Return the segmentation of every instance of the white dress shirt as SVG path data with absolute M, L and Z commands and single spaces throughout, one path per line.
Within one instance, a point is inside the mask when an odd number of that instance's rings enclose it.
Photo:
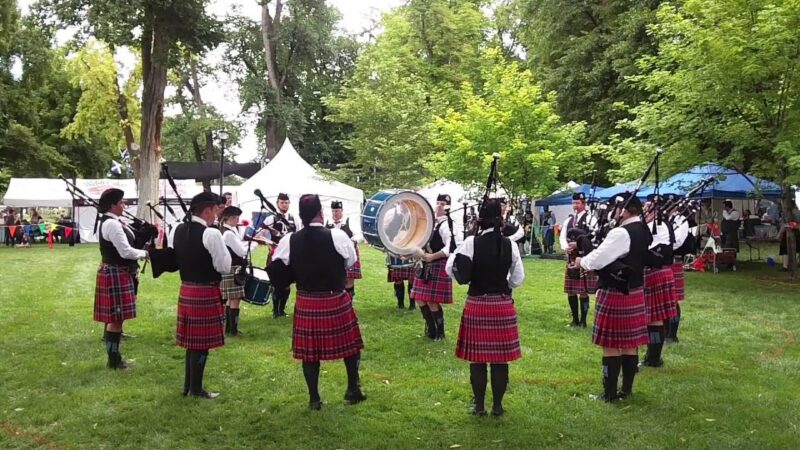
M 450 252 L 450 243 L 452 238 L 449 227 L 446 222 L 447 220 L 446 216 L 441 216 L 436 218 L 436 225 L 443 224 L 439 228 L 439 234 L 443 243 L 444 243 L 444 247 L 440 250 L 445 256 L 449 256 Z
M 515 216 L 510 216 L 508 222 L 509 225 L 516 226 L 517 230 L 510 236 L 506 236 L 514 243 L 523 238 L 525 232 L 524 227 L 520 225 L 514 217 Z
M 562 224 L 562 225 L 559 237 L 559 242 L 562 250 L 566 251 L 568 247 L 567 233 L 572 227 L 573 229 L 572 222 L 574 218 L 576 224 L 580 222 L 581 218 L 589 212 L 585 209 L 583 212 L 573 215 L 567 218 Z M 590 229 L 594 228 L 595 222 L 594 216 L 588 216 L 586 219 L 586 224 Z
M 734 209 L 733 209 L 729 212 L 725 210 L 724 209 L 722 213 L 724 221 L 725 220 L 730 220 L 734 221 L 736 220 L 740 220 L 741 216 L 738 210 Z
M 653 237 L 653 241 L 649 247 L 651 249 L 663 244 L 666 245 L 670 245 L 670 238 L 668 224 L 665 220 L 656 226 L 656 233 L 652 234 L 653 228 L 653 223 L 651 222 L 647 224 L 647 229 L 650 231 Z
M 581 266 L 584 270 L 591 271 L 596 271 L 602 269 L 615 261 L 628 255 L 631 243 L 629 233 L 622 227 L 631 223 L 640 222 L 640 218 L 636 216 L 623 221 L 620 226 L 611 230 L 600 246 L 581 259 Z
M 331 235 L 333 239 L 333 243 L 336 250 L 344 259 L 345 268 L 349 268 L 353 266 L 357 260 L 357 257 L 354 246 L 347 234 L 340 230 L 336 229 L 331 229 Z M 278 245 L 272 257 L 273 260 L 280 259 L 288 266 L 290 265 L 290 241 L 296 233 L 290 233 L 283 238 Z M 308 225 L 311 227 L 324 227 L 323 223 L 313 222 Z
M 237 229 L 229 225 L 225 224 L 224 227 L 232 232 L 223 232 L 222 234 L 225 245 L 235 254 L 240 257 L 244 258 L 247 254 L 247 247 L 242 240 Z
M 524 270 L 518 246 L 512 241 L 511 247 L 512 251 L 511 265 L 507 277 L 509 287 L 512 289 L 519 287 L 523 283 L 525 276 Z M 453 266 L 455 262 L 456 255 L 462 254 L 472 260 L 474 255 L 474 236 L 468 236 L 462 243 L 453 253 L 449 255 L 446 265 L 446 272 L 451 279 L 455 279 L 453 273 Z M 494 227 L 480 232 L 483 235 L 494 231 Z
M 203 225 L 207 228 L 204 231 L 202 238 L 203 245 L 212 257 L 212 263 L 216 271 L 221 274 L 226 274 L 230 272 L 231 268 L 231 257 L 221 234 L 218 229 L 211 227 L 201 218 L 196 216 L 192 216 L 192 221 Z
M 100 227 L 100 233 L 104 239 L 111 242 L 121 257 L 130 260 L 135 260 L 144 259 L 148 256 L 147 251 L 133 248 L 128 241 L 128 235 L 133 237 L 134 233 L 127 225 L 123 224 L 117 215 L 109 212 L 104 214 L 111 220 L 105 220 Z
M 681 216 L 677 216 L 675 220 L 674 226 L 675 240 L 673 247 L 676 250 L 682 246 L 688 237 L 690 230 L 689 224 L 685 217 Z

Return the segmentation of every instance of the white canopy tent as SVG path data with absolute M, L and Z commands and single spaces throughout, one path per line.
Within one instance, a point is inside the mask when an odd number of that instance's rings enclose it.
M 288 138 L 272 161 L 244 183 L 238 187 L 236 196 L 244 217 L 249 218 L 260 210 L 260 201 L 254 192 L 257 188 L 272 203 L 276 206 L 278 193 L 287 193 L 291 202 L 290 211 L 299 221 L 297 205 L 299 198 L 305 194 L 319 194 L 326 219 L 331 218 L 330 205 L 332 200 L 342 201 L 345 218 L 349 219 L 351 229 L 356 233 L 360 233 L 360 216 L 364 198 L 363 191 L 340 182 L 324 178 L 298 154 Z
M 65 183 L 59 179 L 35 178 L 11 178 L 9 185 L 3 200 L 5 206 L 18 208 L 21 207 L 49 207 L 54 208 L 61 207 L 68 208 L 72 206 L 72 197 L 67 193 Z

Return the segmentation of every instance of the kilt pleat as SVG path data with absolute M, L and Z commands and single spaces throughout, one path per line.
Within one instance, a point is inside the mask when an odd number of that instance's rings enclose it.
M 354 242 L 355 251 L 357 256 L 357 260 L 354 265 L 346 270 L 346 279 L 362 279 L 361 262 L 361 256 L 358 247 Z
M 680 302 L 685 299 L 685 274 L 684 267 L 682 263 L 675 263 L 671 266 L 674 276 L 674 285 L 676 301 Z
M 673 273 L 671 267 L 667 266 L 660 269 L 650 270 L 646 270 L 645 275 L 644 288 L 645 304 L 649 322 L 653 322 L 666 320 L 677 315 L 675 292 L 674 286 L 675 282 Z
M 189 350 L 205 350 L 224 346 L 224 309 L 222 305 L 219 284 L 202 284 L 183 281 L 180 288 L 178 305 L 176 341 L 177 345 Z
M 505 363 L 519 359 L 521 355 L 521 350 L 519 338 L 518 319 L 511 295 L 493 294 L 494 295 L 468 296 L 461 320 L 456 348 L 456 357 L 474 363 Z
M 416 301 L 420 302 L 444 304 L 449 304 L 453 303 L 452 288 L 452 282 L 445 270 L 447 260 L 443 258 L 430 263 L 430 279 L 427 281 L 423 281 L 418 278 L 415 278 L 412 285 L 411 297 Z
M 222 279 L 220 283 L 220 291 L 223 300 L 238 300 L 243 298 L 245 294 L 244 285 L 240 285 L 235 282 L 234 275 L 240 268 L 240 266 L 232 266 L 230 273 L 222 275 Z
M 594 272 L 582 273 L 581 278 L 577 279 L 570 278 L 567 271 L 565 271 L 564 292 L 570 295 L 586 296 L 587 295 L 594 295 L 597 290 L 597 288 L 599 277 Z
M 101 263 L 97 271 L 95 296 L 93 317 L 95 321 L 106 323 L 113 323 L 136 318 L 136 307 L 138 283 L 135 271 L 131 271 L 128 267 Z
M 414 269 L 413 265 L 408 267 L 403 267 L 395 268 L 389 267 L 387 275 L 387 281 L 393 283 L 404 281 L 413 281 L 414 275 Z
M 649 343 L 647 329 L 648 319 L 646 313 L 643 288 L 633 290 L 627 295 L 615 290 L 605 289 L 598 290 L 596 299 L 595 316 L 592 339 L 593 343 L 601 347 L 618 348 L 634 348 Z
M 356 314 L 352 306 L 349 294 L 345 292 L 316 292 L 298 291 L 296 295 L 295 310 L 293 321 L 292 347 L 294 358 L 307 362 L 342 359 L 358 353 L 364 346 Z

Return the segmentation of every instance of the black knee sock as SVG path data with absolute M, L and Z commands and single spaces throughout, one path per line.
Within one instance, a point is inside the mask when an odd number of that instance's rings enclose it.
M 603 377 L 604 393 L 607 401 L 617 398 L 617 385 L 622 363 L 622 356 L 616 356 L 614 357 L 602 357 L 603 373 Z
M 230 334 L 234 335 L 238 335 L 239 331 L 238 329 L 240 309 L 238 308 L 231 308 L 229 314 L 230 330 Z
M 320 362 L 303 362 L 302 365 L 303 374 L 308 388 L 310 401 L 313 402 L 317 402 L 321 400 L 318 388 L 320 368 Z
M 427 305 L 424 305 L 419 308 L 422 315 L 424 319 L 426 324 L 425 329 L 425 335 L 432 339 L 436 337 L 436 328 L 435 323 L 433 317 L 433 313 Z
M 433 317 L 436 331 L 435 338 L 440 339 L 445 338 L 444 315 L 441 305 L 438 310 L 432 312 Z
M 359 388 L 359 373 L 360 353 L 351 356 L 344 359 L 344 363 L 346 368 L 347 378 L 347 392 L 356 392 Z
M 470 382 L 472 387 L 474 398 L 474 403 L 476 411 L 481 411 L 485 410 L 485 396 L 487 381 L 487 365 L 484 363 L 470 363 Z
M 580 299 L 580 324 L 585 326 L 588 313 L 590 306 L 590 301 L 588 296 L 581 296 Z
M 502 410 L 502 402 L 508 383 L 509 376 L 508 373 L 508 364 L 491 364 L 491 383 L 493 398 L 493 409 L 498 410 Z
M 355 298 L 355 288 L 353 287 L 349 288 L 344 289 L 347 291 L 350 296 L 351 301 L 353 301 Z
M 282 293 L 280 290 L 276 289 L 275 291 L 274 289 L 272 296 L 273 312 L 273 316 L 278 316 L 280 312 L 281 304 L 281 299 Z
M 407 290 L 409 301 L 409 309 L 414 309 L 416 306 L 415 300 L 411 297 L 412 284 L 410 280 L 407 284 Z
M 622 355 L 621 360 L 623 378 L 621 391 L 627 394 L 632 393 L 633 384 L 639 362 L 638 355 Z
M 671 339 L 678 339 L 678 330 L 681 320 L 681 313 L 680 302 L 677 305 L 677 315 L 670 320 L 672 321 L 670 329 L 671 329 Z
M 286 289 L 283 295 L 281 307 L 281 313 L 285 315 L 285 310 L 287 306 L 290 295 L 290 289 Z
M 664 340 L 664 325 L 648 325 L 649 342 L 648 346 L 647 359 L 648 362 L 656 365 L 660 363 Z
M 191 359 L 190 357 L 191 351 L 186 349 L 185 354 L 185 373 L 184 386 L 183 391 L 184 395 L 188 394 L 190 390 L 191 370 Z
M 403 308 L 404 306 L 405 288 L 402 283 L 394 283 L 394 290 L 398 308 Z
M 197 395 L 202 392 L 202 386 L 201 363 L 202 351 L 198 350 L 189 350 L 190 378 L 190 394 Z
M 122 359 L 120 351 L 120 346 L 121 332 L 114 332 L 106 331 L 106 338 L 105 342 L 108 356 L 108 367 L 114 368 L 118 367 Z
M 579 316 L 579 312 L 578 297 L 574 295 L 568 295 L 568 301 L 570 308 L 572 316 L 572 323 L 577 324 L 580 322 Z
M 232 331 L 231 330 L 231 325 L 232 319 L 231 314 L 231 310 L 230 306 L 226 305 L 225 308 L 225 333 L 229 335 Z

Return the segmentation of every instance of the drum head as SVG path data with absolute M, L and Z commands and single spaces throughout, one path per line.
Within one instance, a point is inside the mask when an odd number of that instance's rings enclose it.
M 414 254 L 414 249 L 423 247 L 427 244 L 431 237 L 434 225 L 434 217 L 432 208 L 425 198 L 415 192 L 407 191 L 398 193 L 387 199 L 380 211 L 378 217 L 377 226 L 378 236 L 388 252 L 400 256 L 408 256 Z
M 264 269 L 257 268 L 253 268 L 253 277 L 262 280 L 269 281 L 269 277 L 267 273 Z

